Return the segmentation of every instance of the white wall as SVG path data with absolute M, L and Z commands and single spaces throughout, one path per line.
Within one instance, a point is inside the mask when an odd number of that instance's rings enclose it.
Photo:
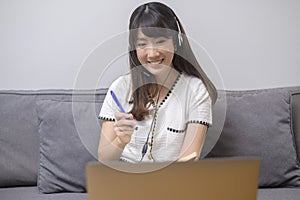
M 112 0 L 108 1 L 100 0 L 43 0 L 0 0 L 0 89 L 24 89 L 73 88 L 92 50 L 102 43 L 115 38 L 126 48 L 126 39 L 122 42 L 118 34 L 127 30 L 129 16 L 135 7 L 145 1 L 131 0 Z M 226 0 L 209 0 L 179 1 L 165 0 L 164 2 L 173 8 L 181 20 L 189 37 L 205 48 L 217 66 L 215 71 L 204 65 L 204 68 L 216 83 L 219 88 L 223 87 L 219 79 L 221 77 L 226 89 L 250 89 L 289 86 L 300 85 L 300 11 L 300 1 L 294 0 Z M 109 85 L 113 78 L 111 74 L 117 74 L 127 70 L 126 56 L 121 55 L 107 71 L 103 70 L 107 67 L 99 64 L 97 73 L 88 72 L 95 79 L 98 84 Z M 83 78 L 88 83 L 82 87 L 95 87 L 95 80 L 89 82 L 88 76 Z M 108 46 L 101 45 L 113 53 L 118 44 L 110 46 L 108 42 Z M 101 70 L 106 73 L 100 81 Z M 197 57 L 201 53 L 195 46 Z

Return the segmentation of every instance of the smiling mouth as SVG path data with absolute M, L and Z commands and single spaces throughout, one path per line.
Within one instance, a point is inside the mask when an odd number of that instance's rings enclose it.
M 157 65 L 162 63 L 164 59 L 159 59 L 161 60 L 149 61 L 148 60 L 148 64 L 152 64 Z

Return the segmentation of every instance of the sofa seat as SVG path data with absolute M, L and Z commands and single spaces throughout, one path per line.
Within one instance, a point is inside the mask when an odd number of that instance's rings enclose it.
M 72 200 L 76 199 L 77 200 L 87 200 L 87 194 L 85 193 L 59 193 L 47 194 L 43 194 L 39 192 L 37 187 L 35 186 L 31 186 L 33 187 L 18 187 L 4 188 L 0 188 L 0 195 L 1 193 L 0 199 L 7 200 Z
M 0 188 L 1 198 L 1 199 L 10 200 L 46 200 L 87 200 L 87 194 L 85 193 L 61 193 L 45 194 L 39 193 L 37 187 L 32 186 L 34 187 L 20 187 L 4 188 Z M 257 200 L 294 200 L 299 198 L 300 196 L 300 189 L 294 188 L 276 188 L 272 189 L 268 188 L 269 189 L 259 189 L 258 192 L 257 196 Z
M 257 196 L 257 200 L 292 200 L 299 199 L 300 197 L 300 189 L 298 188 L 269 188 L 265 189 L 259 189 L 258 192 Z

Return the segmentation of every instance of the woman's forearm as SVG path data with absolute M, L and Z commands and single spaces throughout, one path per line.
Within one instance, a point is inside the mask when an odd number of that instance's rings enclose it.
M 122 153 L 126 145 L 127 144 L 122 143 L 120 139 L 117 136 L 113 141 L 105 146 L 98 149 L 98 160 L 101 161 L 108 161 L 119 160 Z

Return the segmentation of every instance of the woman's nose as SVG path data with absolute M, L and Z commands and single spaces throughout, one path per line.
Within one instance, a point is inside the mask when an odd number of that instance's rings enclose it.
M 147 50 L 148 57 L 152 58 L 150 57 L 155 57 L 159 56 L 159 52 L 158 49 L 151 47 L 147 49 Z

